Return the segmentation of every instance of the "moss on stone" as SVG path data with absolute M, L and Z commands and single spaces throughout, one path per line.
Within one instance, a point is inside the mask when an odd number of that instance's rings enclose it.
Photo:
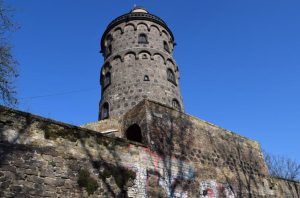
M 94 193 L 97 189 L 98 188 L 98 184 L 96 180 L 90 176 L 90 172 L 89 171 L 85 169 L 81 169 L 79 173 L 78 184 L 80 187 L 84 187 L 88 193 L 89 195 Z
M 56 166 L 56 163 L 52 160 L 49 162 L 49 166 L 50 165 L 54 167 Z

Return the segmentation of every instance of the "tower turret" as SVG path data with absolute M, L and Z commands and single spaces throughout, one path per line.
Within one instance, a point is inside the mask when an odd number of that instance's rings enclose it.
M 173 57 L 174 41 L 174 37 L 171 31 L 163 20 L 156 16 L 151 14 L 145 9 L 140 7 L 136 7 L 128 13 L 117 18 L 109 24 L 101 39 L 101 49 L 104 59 L 104 63 L 102 67 L 100 76 L 101 90 L 101 95 L 99 119 L 105 119 L 109 117 L 120 117 L 139 102 L 145 99 L 153 100 L 179 110 L 183 112 L 183 103 L 179 85 L 179 69 Z

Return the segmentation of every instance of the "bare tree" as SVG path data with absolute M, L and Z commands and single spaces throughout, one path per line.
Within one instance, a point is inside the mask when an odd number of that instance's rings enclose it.
M 13 10 L 7 6 L 3 0 L 0 0 L 0 99 L 1 103 L 6 105 L 13 106 L 17 104 L 17 100 L 15 96 L 16 92 L 14 85 L 14 81 L 18 74 L 16 69 L 17 63 L 12 54 L 12 47 L 9 41 L 9 34 L 17 29 L 16 25 L 12 19 Z
M 269 169 L 269 172 L 271 176 L 278 177 L 290 180 L 299 181 L 300 181 L 300 164 L 293 160 L 284 156 L 278 156 L 272 155 L 266 152 L 264 152 L 265 160 L 267 165 Z

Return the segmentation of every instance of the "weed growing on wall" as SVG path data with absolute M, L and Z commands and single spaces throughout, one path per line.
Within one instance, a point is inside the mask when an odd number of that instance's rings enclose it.
M 80 187 L 85 188 L 89 195 L 94 193 L 97 189 L 98 188 L 98 184 L 96 180 L 90 176 L 90 174 L 88 170 L 84 169 L 81 169 L 79 173 L 78 184 Z

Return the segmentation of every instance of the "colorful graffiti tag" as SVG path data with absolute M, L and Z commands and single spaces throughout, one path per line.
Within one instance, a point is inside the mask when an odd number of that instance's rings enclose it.
M 195 195 L 189 195 L 188 190 L 190 187 L 190 182 L 194 180 L 195 174 L 194 168 L 191 164 L 185 163 L 175 158 L 169 157 L 160 157 L 157 153 L 153 152 L 146 148 L 145 148 L 140 156 L 140 161 L 145 163 L 129 163 L 125 164 L 126 167 L 136 172 L 136 177 L 133 186 L 129 187 L 127 192 L 129 197 L 135 198 L 156 197 L 182 198 L 195 197 Z M 216 181 L 212 180 L 209 180 L 200 182 L 199 189 L 194 190 L 200 193 L 198 197 L 203 198 L 217 198 L 221 197 L 230 198 L 235 198 L 232 187 L 228 184 L 217 183 Z M 148 192 L 152 192 L 155 191 L 159 194 L 152 195 L 150 196 Z
M 206 181 L 200 182 L 200 198 L 217 198 L 221 197 L 230 198 L 235 198 L 235 196 L 233 192 L 233 190 L 229 184 L 225 184 L 217 183 L 217 182 L 213 180 L 208 180 L 210 181 Z

